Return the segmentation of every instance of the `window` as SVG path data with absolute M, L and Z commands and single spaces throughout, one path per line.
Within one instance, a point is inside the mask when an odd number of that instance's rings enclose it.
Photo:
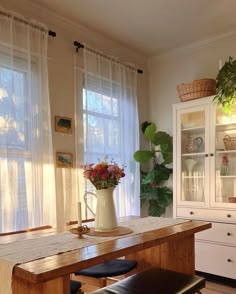
M 13 207 L 14 211 L 14 218 L 13 222 L 16 224 L 16 228 L 26 227 L 28 220 L 28 216 L 26 192 L 26 184 L 25 167 L 31 158 L 29 142 L 28 141 L 28 134 L 29 126 L 26 119 L 28 113 L 26 99 L 26 84 L 27 76 L 26 72 L 16 69 L 11 70 L 11 69 L 2 66 L 0 69 L 0 79 L 1 83 L 0 88 L 0 167 L 1 186 L 0 193 L 0 207 L 2 216 L 1 220 L 5 217 L 6 220 L 8 211 L 1 206 Z M 17 181 L 16 185 L 11 186 L 9 182 L 12 172 L 17 175 Z M 6 190 L 12 189 L 12 190 L 7 193 L 13 193 L 17 196 L 13 202 L 9 199 L 7 199 Z M 0 221 L 0 228 L 3 225 Z M 7 156 L 9 160 L 5 160 Z
M 78 162 L 91 163 L 95 164 L 106 156 L 115 161 L 120 166 L 125 165 L 125 176 L 115 190 L 115 194 L 114 199 L 116 208 L 117 216 L 134 215 L 138 215 L 140 210 L 139 193 L 140 184 L 139 181 L 139 165 L 134 161 L 133 154 L 139 147 L 139 127 L 137 106 L 136 83 L 137 72 L 113 60 L 113 59 L 100 54 L 91 49 L 83 48 L 83 65 L 81 65 L 81 60 L 75 60 L 75 76 L 77 96 L 76 104 L 77 106 L 76 114 L 77 116 L 78 128 L 81 128 L 80 120 L 83 116 L 83 140 L 78 136 L 82 133 L 78 131 L 77 150 L 78 154 L 77 158 Z M 84 191 L 94 191 L 95 189 L 91 184 L 81 180 L 81 176 L 79 172 L 79 194 L 83 195 Z M 88 195 L 87 202 L 91 208 L 95 211 L 96 202 L 94 197 Z M 93 217 L 88 210 L 85 217 Z M 77 64 L 82 67 L 84 68 L 77 67 Z
M 104 160 L 103 159 L 106 154 L 110 159 L 114 159 L 117 163 L 121 161 L 119 150 L 120 132 L 119 127 L 119 123 L 118 102 L 117 98 L 107 96 L 94 91 L 90 90 L 83 89 L 83 117 L 84 139 L 86 143 L 84 146 L 85 162 L 96 163 L 100 160 Z M 94 212 L 96 203 L 94 197 L 87 196 L 87 202 Z M 85 186 L 85 190 L 96 191 L 92 184 L 86 181 Z M 86 218 L 92 218 L 93 216 L 89 210 L 86 210 Z
M 0 11 L 0 138 L 0 231 L 4 232 L 18 230 L 50 223 L 54 225 L 56 220 L 55 180 L 51 130 L 51 119 L 48 89 L 47 48 L 48 33 L 46 27 L 35 22 L 30 23 L 22 16 L 18 14 L 16 19 L 14 12 Z
M 119 152 L 119 141 L 120 137 L 119 130 L 119 125 L 118 102 L 116 98 L 111 97 L 92 91 L 88 90 L 86 96 L 86 91 L 87 90 L 83 89 L 83 104 L 84 138 L 86 142 L 84 146 L 84 150 L 85 156 L 87 155 L 90 162 L 96 162 L 100 159 L 103 159 L 104 155 L 108 155 L 110 158 L 112 157 L 117 160 L 120 157 Z M 89 146 L 89 150 L 87 150 L 87 146 Z M 89 151 L 89 154 L 86 152 Z

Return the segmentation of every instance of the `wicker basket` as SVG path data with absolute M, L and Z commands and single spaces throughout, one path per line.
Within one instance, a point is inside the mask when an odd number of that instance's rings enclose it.
M 213 79 L 201 79 L 199 80 L 194 80 L 193 82 L 184 84 L 184 83 L 177 85 L 177 89 L 179 96 L 179 97 L 182 102 L 186 101 L 200 98 L 209 96 L 217 94 L 216 93 L 216 81 Z
M 224 145 L 226 150 L 236 150 L 236 137 L 230 137 L 229 135 L 225 135 L 225 137 L 223 139 Z

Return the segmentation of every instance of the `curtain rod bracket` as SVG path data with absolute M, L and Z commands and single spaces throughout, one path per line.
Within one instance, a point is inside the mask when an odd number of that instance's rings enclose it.
M 84 48 L 84 45 L 77 41 L 74 41 L 74 45 L 76 48 L 76 52 L 78 52 L 79 48 Z
M 49 36 L 56 37 L 56 32 L 49 30 L 48 33 Z

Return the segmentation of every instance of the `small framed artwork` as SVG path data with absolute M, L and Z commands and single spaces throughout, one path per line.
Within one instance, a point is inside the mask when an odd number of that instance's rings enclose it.
M 58 116 L 55 116 L 55 131 L 58 132 L 70 134 L 72 133 L 72 119 L 70 118 Z
M 73 166 L 73 157 L 72 153 L 60 152 L 56 152 L 56 166 L 60 168 L 72 168 Z

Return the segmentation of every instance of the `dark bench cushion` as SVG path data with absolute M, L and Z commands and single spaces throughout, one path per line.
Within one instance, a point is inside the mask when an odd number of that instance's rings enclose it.
M 81 288 L 81 283 L 77 281 L 71 280 L 70 281 L 70 294 L 77 294 L 78 290 Z
M 205 279 L 197 276 L 188 275 L 172 271 L 155 268 L 151 268 L 151 269 L 135 274 L 116 283 L 106 287 L 98 290 L 92 293 L 101 294 L 193 294 L 205 287 Z
M 99 278 L 112 277 L 125 274 L 137 267 L 137 262 L 132 260 L 119 259 L 115 259 L 115 260 L 108 261 L 98 265 L 90 267 L 80 271 L 76 272 L 75 271 L 75 275 L 81 275 L 88 276 L 96 278 Z

